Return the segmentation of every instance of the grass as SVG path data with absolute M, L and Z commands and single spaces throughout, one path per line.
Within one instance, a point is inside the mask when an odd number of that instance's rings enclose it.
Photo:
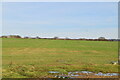
M 48 77 L 51 75 L 47 72 L 50 71 L 58 71 L 62 73 L 66 73 L 70 71 L 79 71 L 84 70 L 98 72 L 118 72 L 118 65 L 113 65 L 109 63 L 112 61 L 117 61 L 118 59 L 118 42 L 104 41 L 87 41 L 69 40 L 56 40 L 38 39 L 21 39 L 7 38 L 3 38 L 2 40 L 3 46 L 2 44 L 3 56 L 2 54 L 3 60 L 3 77 L 11 78 L 12 76 L 14 78 L 18 77 L 22 78 L 29 77 Z

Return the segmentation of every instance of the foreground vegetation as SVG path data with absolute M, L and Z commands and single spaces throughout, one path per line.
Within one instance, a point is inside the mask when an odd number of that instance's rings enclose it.
M 106 41 L 88 41 L 70 40 L 56 40 L 38 39 L 23 39 L 7 38 L 3 38 L 3 56 L 2 54 L 3 60 L 3 77 L 10 78 L 17 78 L 38 77 L 51 77 L 52 74 L 49 74 L 48 71 L 58 71 L 65 74 L 70 71 L 84 71 L 82 70 L 97 72 L 105 72 L 103 73 L 110 72 L 118 72 L 118 65 L 114 65 L 109 62 L 113 61 L 117 61 L 118 59 L 118 42 Z

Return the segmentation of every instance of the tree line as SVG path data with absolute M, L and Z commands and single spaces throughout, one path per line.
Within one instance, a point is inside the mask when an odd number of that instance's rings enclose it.
M 86 39 L 86 38 L 72 39 L 67 37 L 65 38 L 60 38 L 56 36 L 52 38 L 42 38 L 38 36 L 34 37 L 29 37 L 25 36 L 27 37 L 22 37 L 18 35 L 9 35 L 7 36 L 0 36 L 0 38 L 16 38 L 29 39 L 45 39 L 58 40 L 80 40 L 93 41 L 120 41 L 119 39 L 107 39 L 104 37 L 100 37 L 97 39 Z

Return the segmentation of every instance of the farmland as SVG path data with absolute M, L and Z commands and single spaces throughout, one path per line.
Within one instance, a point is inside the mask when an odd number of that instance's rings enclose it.
M 70 40 L 57 40 L 37 39 L 23 39 L 7 38 L 3 38 L 2 41 L 2 51 L 3 73 L 3 77 L 10 78 L 17 78 L 38 77 L 49 77 L 52 75 L 47 72 L 50 71 L 58 71 L 65 74 L 70 71 L 86 71 L 101 72 L 105 73 L 110 72 L 118 72 L 118 65 L 114 65 L 109 62 L 113 61 L 117 61 L 118 59 L 118 42 L 116 41 L 90 41 Z

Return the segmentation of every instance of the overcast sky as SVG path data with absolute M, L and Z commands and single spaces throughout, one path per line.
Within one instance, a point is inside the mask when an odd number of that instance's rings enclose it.
M 108 2 L 8 2 L 10 3 L 5 2 L 4 4 L 3 2 L 3 34 L 1 35 L 13 35 L 28 36 L 35 37 L 33 36 L 48 37 L 52 37 L 56 36 L 60 37 L 79 38 L 97 38 L 103 36 L 101 37 L 112 38 L 118 38 L 118 14 L 118 3 Z

